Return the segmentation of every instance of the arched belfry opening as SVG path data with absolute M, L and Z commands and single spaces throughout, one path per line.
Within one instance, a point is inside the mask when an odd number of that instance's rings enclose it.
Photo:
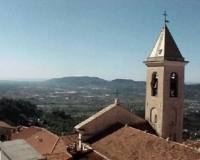
M 153 96 L 157 96 L 158 92 L 158 73 L 157 72 L 153 72 L 151 82 L 151 95 Z
M 170 76 L 170 97 L 177 97 L 178 95 L 178 77 L 177 73 L 173 72 L 172 72 Z

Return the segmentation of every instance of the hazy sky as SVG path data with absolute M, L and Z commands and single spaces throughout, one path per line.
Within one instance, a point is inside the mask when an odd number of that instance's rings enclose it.
M 186 82 L 200 82 L 200 0 L 0 0 L 0 79 L 17 78 L 28 78 L 45 79 L 70 76 L 94 76 L 109 80 L 121 78 L 146 81 L 146 67 L 143 63 L 149 55 L 159 35 L 164 24 L 164 18 L 162 14 L 166 9 L 168 15 L 167 19 L 169 20 L 168 27 L 186 61 L 191 61 L 186 67 L 186 72 L 185 76 Z

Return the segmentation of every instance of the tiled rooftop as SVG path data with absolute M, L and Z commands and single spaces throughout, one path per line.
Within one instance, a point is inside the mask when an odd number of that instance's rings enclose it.
M 74 155 L 73 159 L 74 157 L 74 160 L 107 160 L 105 158 L 98 154 L 98 153 L 94 151 L 91 151 L 86 153 L 80 154 L 79 154 Z
M 16 127 L 13 127 L 6 123 L 2 121 L 0 121 L 0 127 L 13 129 Z
M 55 135 L 43 129 L 40 130 L 26 139 L 27 142 L 40 153 L 43 154 L 50 154 L 52 153 L 54 148 L 58 141 L 59 137 L 58 137 Z
M 66 152 L 66 147 L 62 139 L 60 138 L 56 135 L 50 132 L 45 129 L 33 126 L 21 131 L 23 132 L 15 133 L 12 137 L 12 139 L 25 139 L 27 142 L 29 144 L 38 152 L 43 155 L 49 155 L 47 154 L 57 153 Z
M 79 124 L 75 126 L 75 129 L 79 129 L 80 128 L 86 124 L 90 122 L 96 118 L 100 116 L 117 105 L 113 104 L 111 104 L 111 105 L 103 109 L 95 114 L 84 121 Z
M 159 160 L 199 160 L 200 158 L 200 153 L 196 151 L 181 144 L 175 143 L 144 132 L 133 128 L 131 127 L 126 126 L 108 135 L 93 143 L 92 144 L 92 148 L 93 148 L 110 159 L 115 160 L 130 160 L 134 159 L 143 160 L 152 160 L 150 159 Z
M 195 149 L 199 149 L 200 147 L 200 141 L 192 141 L 186 140 L 188 141 L 183 142 L 183 144 L 187 145 L 187 146 L 192 148 Z
M 116 131 L 125 126 L 119 123 L 115 123 L 117 124 L 113 125 L 105 130 L 101 132 L 87 141 L 87 143 L 91 144 L 109 135 L 110 134 L 111 134 Z
M 75 134 L 71 135 L 64 135 L 59 137 L 64 141 L 66 147 L 67 146 L 73 144 L 74 142 L 78 142 L 78 134 Z
M 93 122 L 99 118 L 102 117 L 108 113 L 110 112 L 108 111 L 115 112 L 116 110 L 117 113 L 116 115 L 112 115 L 113 117 L 111 118 L 115 119 L 115 121 L 120 123 L 120 119 L 117 119 L 117 116 L 120 116 L 118 115 L 122 113 L 119 111 L 117 111 L 118 109 L 121 110 L 125 111 L 129 117 L 129 120 L 131 120 L 131 123 L 134 124 L 145 122 L 147 121 L 142 118 L 134 114 L 122 106 L 118 104 L 112 104 L 98 112 L 84 121 L 80 123 L 74 127 L 77 130 L 84 129 L 84 127 L 92 122 Z M 125 120 L 124 119 L 121 121 L 128 121 L 127 119 Z
M 52 154 L 47 156 L 47 160 L 72 160 L 72 156 L 66 152 L 62 152 L 64 153 L 58 153 Z
M 30 127 L 26 129 L 23 130 L 23 131 L 16 133 L 12 135 L 12 139 L 27 139 L 27 138 L 41 130 L 41 128 L 33 126 L 31 127 Z
M 87 141 L 87 143 L 92 144 L 90 143 L 94 143 L 94 142 L 99 140 L 105 137 L 114 132 L 115 132 L 120 129 L 124 127 L 124 125 L 119 123 L 115 123 L 117 124 L 113 125 L 105 130 L 101 132 Z M 148 133 L 152 133 L 151 134 L 157 135 L 156 133 L 152 128 L 148 122 L 143 122 L 145 123 L 135 124 L 131 126 L 131 127 L 144 131 Z

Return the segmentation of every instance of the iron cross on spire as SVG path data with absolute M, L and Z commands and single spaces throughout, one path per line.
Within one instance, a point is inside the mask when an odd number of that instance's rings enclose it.
M 166 18 L 167 16 L 166 10 L 163 15 L 164 15 L 164 20 L 165 24 L 169 22 Z
M 120 93 L 121 94 L 117 89 L 115 93 L 114 93 L 116 96 L 117 99 Z

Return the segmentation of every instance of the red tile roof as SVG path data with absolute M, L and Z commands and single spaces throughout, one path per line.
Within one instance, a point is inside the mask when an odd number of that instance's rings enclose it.
M 17 139 L 27 139 L 27 138 L 41 130 L 41 128 L 33 126 L 28 128 L 27 128 L 23 130 L 20 132 L 16 133 L 12 135 L 12 140 Z
M 198 160 L 200 159 L 200 153 L 192 149 L 180 144 L 166 140 L 150 134 L 144 132 L 133 128 L 131 127 L 126 126 L 122 128 L 99 140 L 93 143 L 92 142 L 92 147 L 96 150 L 110 159 L 115 160 L 130 160 L 134 159 L 143 160 L 148 160 L 152 159 L 157 160 Z
M 2 121 L 0 121 L 0 127 L 13 129 L 16 127 L 13 127 L 6 123 Z
M 54 149 L 59 147 L 60 148 L 59 151 L 65 152 L 66 151 L 64 143 L 58 143 L 60 139 L 59 138 L 59 137 L 44 129 L 41 129 L 41 130 L 37 132 L 31 136 L 26 139 L 27 142 L 40 153 L 43 154 L 49 154 L 53 153 Z M 58 145 L 60 146 L 57 146 Z
M 79 154 L 74 155 L 73 159 L 74 157 L 74 160 L 107 160 L 105 158 L 100 155 L 96 152 L 94 151 L 90 151 L 90 152 Z
M 187 145 L 187 146 L 192 148 L 195 149 L 199 149 L 200 147 L 200 141 L 192 141 L 186 140 L 188 141 L 183 142 L 183 144 Z
M 115 124 L 103 131 L 98 134 L 90 139 L 86 141 L 86 142 L 90 144 L 95 142 L 109 135 L 110 134 L 111 134 L 116 131 L 123 127 L 124 127 L 124 125 L 120 123 L 117 123 Z
M 66 152 L 62 152 L 64 153 L 58 153 L 52 154 L 47 156 L 47 160 L 72 160 L 72 156 Z
M 54 149 L 53 149 L 52 153 L 60 153 L 64 151 L 66 151 L 66 146 L 64 142 L 60 137 L 55 145 Z
M 95 136 L 85 142 L 92 144 L 90 143 L 94 143 L 94 142 L 99 140 L 116 131 L 119 130 L 119 129 L 124 127 L 124 125 L 120 123 L 117 123 L 115 124 L 110 127 L 99 133 Z M 152 128 L 148 122 L 147 121 L 145 122 L 141 122 L 143 123 L 131 125 L 131 127 L 144 131 L 148 132 L 146 133 L 150 133 L 156 135 L 157 135 L 155 131 Z
M 60 137 L 64 142 L 66 146 L 68 146 L 74 143 L 74 142 L 78 142 L 78 134 L 72 134 L 74 135 L 70 135 L 60 136 Z
M 21 131 L 23 132 L 13 134 L 12 139 L 24 139 L 38 152 L 43 155 L 48 155 L 53 153 L 57 153 L 66 152 L 66 147 L 62 139 L 60 138 L 56 135 L 50 132 L 45 129 L 38 127 L 33 126 Z

